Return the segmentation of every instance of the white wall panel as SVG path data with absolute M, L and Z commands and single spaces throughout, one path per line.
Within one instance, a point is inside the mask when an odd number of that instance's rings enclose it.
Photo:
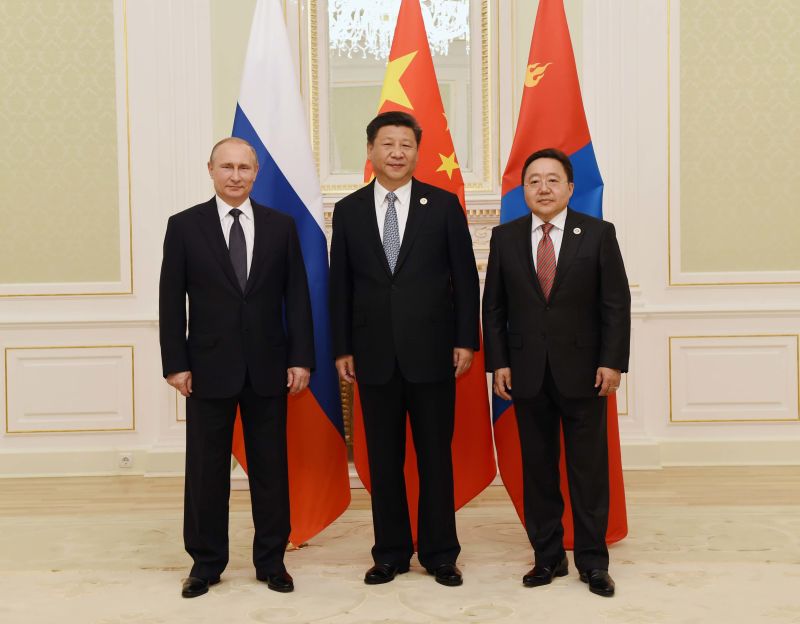
M 135 429 L 134 407 L 133 346 L 88 346 L 84 347 L 55 347 L 9 348 L 5 350 L 6 400 L 6 433 L 48 433 L 106 431 L 129 431 Z
M 798 335 L 769 335 L 743 336 L 670 337 L 670 418 L 671 422 L 798 421 Z

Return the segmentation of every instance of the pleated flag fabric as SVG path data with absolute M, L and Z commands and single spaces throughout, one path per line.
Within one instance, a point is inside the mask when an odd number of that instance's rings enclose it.
M 338 381 L 331 350 L 328 305 L 328 260 L 320 186 L 312 155 L 306 119 L 283 14 L 278 0 L 259 0 L 255 8 L 232 135 L 249 141 L 257 151 L 260 169 L 251 194 L 255 201 L 292 216 L 296 223 L 308 278 L 313 314 L 316 362 L 309 389 L 288 399 L 287 437 L 291 517 L 291 542 L 297 546 L 317 534 L 337 518 L 349 505 L 350 495 L 346 447 Z M 234 455 L 246 470 L 247 465 L 239 418 L 234 434 Z

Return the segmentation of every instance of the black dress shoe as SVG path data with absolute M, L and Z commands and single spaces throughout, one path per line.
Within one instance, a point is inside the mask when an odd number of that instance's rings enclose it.
M 293 579 L 289 573 L 284 570 L 284 571 L 277 573 L 260 576 L 256 576 L 258 580 L 266 583 L 269 589 L 277 592 L 286 593 L 292 592 L 294 589 Z
M 402 566 L 398 566 L 391 564 L 378 563 L 368 570 L 365 575 L 364 582 L 369 585 L 373 585 L 387 583 L 393 580 L 397 574 L 407 573 L 409 569 L 408 565 Z
M 604 597 L 612 597 L 615 592 L 615 583 L 606 570 L 598 569 L 580 571 L 580 580 L 588 584 L 591 592 Z
M 522 577 L 523 585 L 527 587 L 535 587 L 550 584 L 554 577 L 562 577 L 568 575 L 568 561 L 565 555 L 561 561 L 556 565 L 547 566 L 541 565 L 535 565 L 527 574 Z
M 459 586 L 463 584 L 463 579 L 462 574 L 455 564 L 443 564 L 427 572 L 434 575 L 437 583 L 447 586 Z
M 183 581 L 182 590 L 181 594 L 183 598 L 192 598 L 200 596 L 208 592 L 209 586 L 219 583 L 221 578 L 217 577 L 212 579 L 204 579 L 190 576 Z

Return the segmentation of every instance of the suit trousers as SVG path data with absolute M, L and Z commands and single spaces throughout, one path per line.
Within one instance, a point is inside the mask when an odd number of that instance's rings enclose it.
M 445 563 L 454 563 L 461 551 L 456 532 L 451 444 L 454 430 L 455 382 L 454 378 L 432 383 L 413 383 L 405 380 L 396 364 L 392 378 L 385 384 L 359 384 L 370 472 L 373 523 L 375 542 L 372 553 L 375 563 L 393 564 L 401 568 L 407 566 L 414 551 L 403 468 L 405 460 L 407 413 L 416 452 L 419 481 L 418 528 L 418 557 L 421 565 L 430 571 Z
M 185 501 L 184 506 L 184 547 L 195 562 L 189 575 L 201 578 L 212 579 L 220 576 L 229 561 L 228 529 L 232 438 L 237 404 L 240 408 L 246 452 L 254 528 L 253 559 L 258 577 L 285 571 L 283 559 L 290 532 L 290 516 L 286 440 L 286 395 L 266 397 L 256 394 L 248 382 L 238 396 L 221 399 L 203 399 L 190 396 L 187 400 Z
M 607 442 L 607 417 L 605 397 L 567 398 L 559 392 L 548 363 L 542 387 L 538 395 L 530 399 L 514 399 L 521 446 L 523 470 L 523 501 L 526 529 L 533 548 L 537 565 L 553 566 L 564 556 L 562 516 L 564 512 L 564 503 L 560 489 L 560 432 L 563 427 L 565 455 L 574 527 L 574 551 L 575 565 L 579 570 L 608 569 L 609 557 L 605 539 L 608 523 L 609 499 L 609 476 Z

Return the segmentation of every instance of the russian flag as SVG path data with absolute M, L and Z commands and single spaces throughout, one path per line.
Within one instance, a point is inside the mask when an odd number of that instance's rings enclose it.
M 254 14 L 232 135 L 246 140 L 257 150 L 259 172 L 251 194 L 254 201 L 293 216 L 297 226 L 311 295 L 317 368 L 311 375 L 310 389 L 288 399 L 287 433 L 291 518 L 291 543 L 298 545 L 320 532 L 345 510 L 350 500 L 347 454 L 338 381 L 331 348 L 328 307 L 328 258 L 320 186 L 310 147 L 310 141 L 283 13 L 277 0 L 258 0 Z M 237 427 L 234 436 L 234 454 L 246 471 L 246 460 L 241 430 Z
M 528 156 L 540 149 L 557 148 L 569 155 L 574 171 L 574 192 L 570 202 L 571 209 L 602 219 L 603 183 L 597 163 L 584 111 L 572 46 L 562 0 L 540 0 L 531 44 L 519 117 L 510 156 L 503 176 L 500 222 L 504 223 L 528 214 L 521 183 L 522 168 Z M 520 518 L 524 522 L 521 451 L 513 404 L 494 395 L 492 409 L 498 464 L 502 478 Z M 622 539 L 628 533 L 620 449 L 616 398 L 613 394 L 608 397 L 608 432 L 610 487 L 610 503 L 607 539 L 609 543 Z M 561 463 L 561 488 L 565 506 L 563 521 L 565 546 L 571 548 L 573 544 L 573 527 L 562 440 Z

